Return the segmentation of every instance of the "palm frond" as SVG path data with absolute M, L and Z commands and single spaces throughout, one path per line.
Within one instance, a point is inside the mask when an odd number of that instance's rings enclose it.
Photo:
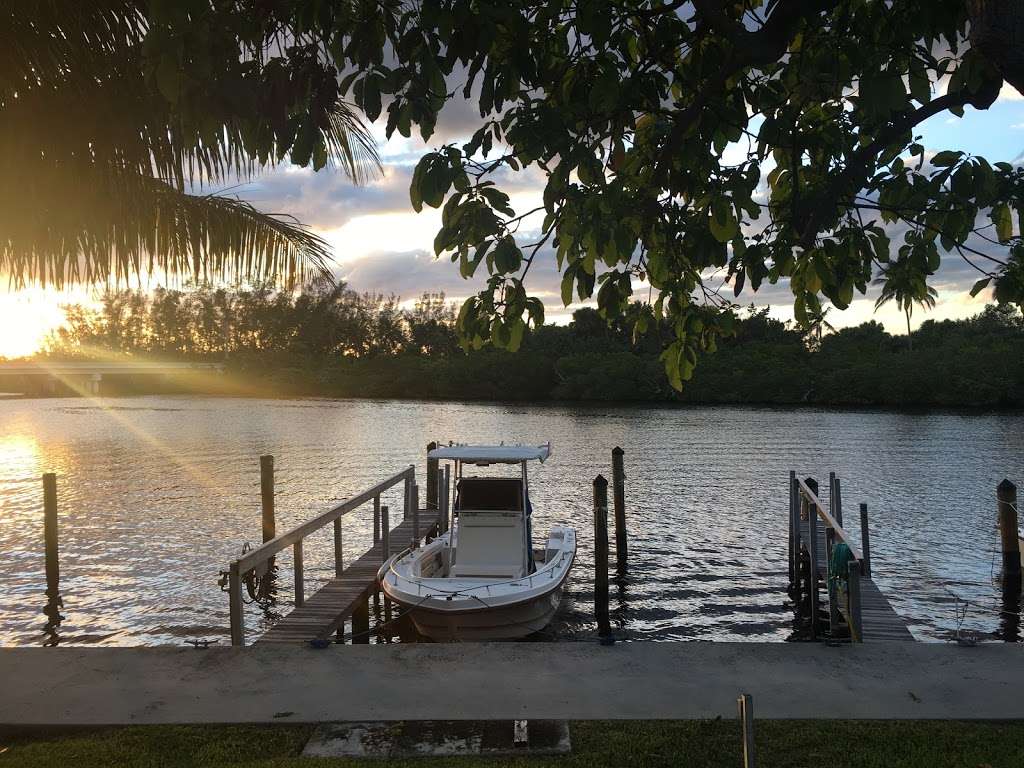
M 16 205 L 0 207 L 0 271 L 15 287 L 30 283 L 60 287 L 69 283 L 98 283 L 110 279 L 127 283 L 131 276 L 188 277 L 200 282 L 214 279 L 256 281 L 281 278 L 288 287 L 311 281 L 329 280 L 330 245 L 291 217 L 264 213 L 243 201 L 226 196 L 185 194 L 164 182 L 140 176 L 112 176 L 108 174 L 92 179 L 101 195 L 89 195 L 86 180 L 67 190 L 23 190 L 28 200 L 47 200 L 51 206 Z
M 317 169 L 333 164 L 360 184 L 381 168 L 374 140 L 353 107 L 338 97 L 336 72 L 314 44 L 276 56 L 263 55 L 266 36 L 280 29 L 271 13 L 254 25 L 244 17 L 244 3 L 196 5 L 195 30 L 216 36 L 219 21 L 244 22 L 254 31 L 245 39 L 226 28 L 215 39 L 225 43 L 220 59 L 203 58 L 180 39 L 164 39 L 151 26 L 144 0 L 13 0 L 0 6 L 0 164 L 6 176 L 0 192 L 0 270 L 16 283 L 92 282 L 161 270 L 173 276 L 295 280 L 327 276 L 328 245 L 290 217 L 264 214 L 238 199 L 214 195 L 188 195 L 184 190 L 247 177 L 291 159 Z

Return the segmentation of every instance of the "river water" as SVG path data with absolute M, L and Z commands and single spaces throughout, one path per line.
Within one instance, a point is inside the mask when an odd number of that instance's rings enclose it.
M 848 528 L 859 533 L 855 511 L 860 501 L 869 504 L 874 576 L 920 640 L 947 640 L 959 625 L 992 640 L 1008 635 L 1016 618 L 1001 612 L 994 487 L 1004 477 L 1024 481 L 1024 415 L 729 408 L 684 408 L 328 400 L 268 400 L 188 397 L 145 397 L 110 399 L 0 399 L 0 645 L 159 645 L 202 639 L 228 642 L 227 596 L 217 586 L 218 573 L 246 542 L 260 540 L 259 454 L 276 455 L 279 533 L 413 462 L 421 472 L 428 441 L 554 443 L 554 457 L 530 476 L 537 539 L 554 523 L 573 523 L 579 530 L 580 552 L 565 602 L 547 639 L 568 640 L 593 637 L 591 479 L 610 472 L 610 448 L 625 448 L 630 546 L 630 574 L 611 588 L 613 622 L 625 637 L 661 640 L 787 641 L 794 634 L 794 609 L 786 593 L 787 478 L 790 468 L 826 483 L 829 470 L 841 476 Z M 60 624 L 48 620 L 44 573 L 41 473 L 58 473 L 61 595 Z M 329 527 L 306 544 L 307 595 L 333 566 Z M 357 557 L 369 544 L 372 512 L 367 508 L 344 520 L 346 558 Z M 247 607 L 250 637 L 273 620 L 273 612 Z M 279 601 L 290 601 L 290 578 L 281 578 Z M 278 561 L 287 575 L 291 556 L 286 552 Z M 401 508 L 400 491 L 383 502 Z

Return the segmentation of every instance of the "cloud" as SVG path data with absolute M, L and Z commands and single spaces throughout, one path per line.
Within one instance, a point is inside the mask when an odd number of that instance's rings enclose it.
M 1018 90 L 1008 83 L 1004 82 L 1000 90 L 997 100 L 1002 102 L 1011 101 L 1020 101 L 1024 100 L 1024 96 Z

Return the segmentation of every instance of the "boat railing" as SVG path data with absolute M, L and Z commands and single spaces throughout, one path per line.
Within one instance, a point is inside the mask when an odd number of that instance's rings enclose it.
M 479 590 L 485 590 L 489 593 L 491 588 L 508 585 L 521 585 L 525 583 L 531 588 L 535 586 L 534 580 L 544 578 L 550 581 L 555 578 L 556 574 L 567 558 L 572 558 L 573 554 L 563 548 L 556 559 L 546 562 L 543 567 L 531 574 L 521 577 L 483 583 L 451 590 L 432 584 L 423 584 L 432 577 L 422 578 L 414 578 L 400 574 L 394 567 L 394 563 L 399 561 L 411 550 L 406 550 L 393 557 L 386 563 L 387 571 L 402 579 L 416 584 L 418 596 L 424 596 L 424 591 L 445 595 L 451 595 L 472 592 Z
M 807 523 L 807 538 L 806 547 L 810 560 L 811 574 L 817 573 L 817 557 L 818 525 L 824 525 L 827 584 L 830 596 L 830 609 L 838 611 L 847 622 L 853 642 L 863 642 L 860 581 L 862 577 L 870 577 L 870 564 L 861 551 L 854 538 L 842 525 L 842 510 L 838 482 L 831 476 L 828 508 L 823 504 L 815 489 L 791 473 L 791 488 L 790 497 L 793 540 L 800 541 L 803 523 Z M 832 552 L 840 541 L 847 546 L 851 556 L 848 561 L 845 573 L 833 573 Z M 812 594 L 816 596 L 818 590 L 812 590 Z M 812 610 L 817 611 L 817 606 L 813 605 Z
M 399 484 L 404 484 L 404 517 L 417 516 L 416 506 L 415 467 L 411 466 L 381 481 L 369 488 L 309 520 L 249 551 L 229 564 L 227 586 L 229 595 L 231 639 L 233 645 L 245 645 L 243 582 L 252 575 L 268 571 L 276 555 L 289 547 L 293 549 L 294 602 L 297 607 L 303 605 L 305 600 L 305 582 L 303 548 L 304 539 L 333 523 L 335 576 L 341 576 L 344 569 L 342 518 L 369 502 L 373 501 L 373 541 L 374 545 L 390 538 L 381 529 L 381 494 Z

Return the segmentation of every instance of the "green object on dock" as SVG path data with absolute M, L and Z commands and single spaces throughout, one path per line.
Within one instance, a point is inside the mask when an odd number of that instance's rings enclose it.
M 849 547 L 845 542 L 840 541 L 833 547 L 828 566 L 830 599 L 835 599 L 837 589 L 840 581 L 846 582 L 848 578 L 849 563 L 855 559 L 852 552 Z

